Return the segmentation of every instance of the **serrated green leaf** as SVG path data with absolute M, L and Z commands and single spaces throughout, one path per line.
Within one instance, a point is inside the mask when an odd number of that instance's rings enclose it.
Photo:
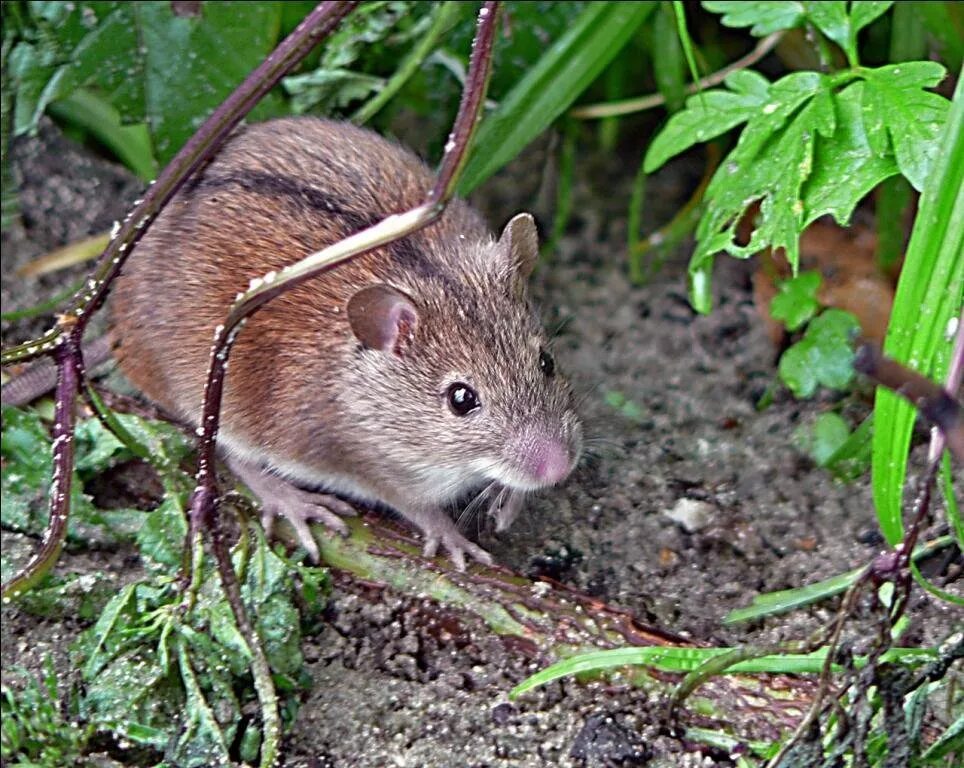
M 725 26 L 734 27 L 752 26 L 750 31 L 754 36 L 761 37 L 779 31 L 792 28 L 799 25 L 804 17 L 804 3 L 780 0 L 748 3 L 741 0 L 730 1 L 724 0 L 705 0 L 701 4 L 706 10 L 723 15 L 721 21 Z
M 801 327 L 815 315 L 820 305 L 816 297 L 822 279 L 819 271 L 807 271 L 799 274 L 795 277 L 777 283 L 778 293 L 772 300 L 770 306 L 770 315 L 775 319 L 782 321 L 789 331 L 794 331 Z
M 848 50 L 850 38 L 850 22 L 847 11 L 846 3 L 842 0 L 819 0 L 803 3 L 807 17 L 825 36 L 836 43 L 844 50 Z
M 508 93 L 494 112 L 484 118 L 480 125 L 459 185 L 459 194 L 466 195 L 506 164 L 568 108 L 619 52 L 637 29 L 656 7 L 656 2 L 595 2 L 588 4 L 563 37 L 554 42 L 539 60 Z
M 827 77 L 817 72 L 796 72 L 785 76 L 770 86 L 767 102 L 753 119 L 749 121 L 739 139 L 736 156 L 740 161 L 751 162 L 762 148 L 803 105 L 823 90 L 829 89 L 830 83 Z
M 815 150 L 813 172 L 804 186 L 803 197 L 806 211 L 804 217 L 805 226 L 823 215 L 832 215 L 840 225 L 846 226 L 857 203 L 882 181 L 899 172 L 893 156 L 882 155 L 871 148 L 865 129 L 867 117 L 862 111 L 863 82 L 855 82 L 834 96 L 836 126 L 832 140 L 818 139 Z
M 859 31 L 874 21 L 882 15 L 894 5 L 893 0 L 876 1 L 874 0 L 853 0 L 850 5 L 850 23 L 852 30 L 852 34 L 856 35 Z
M 649 145 L 644 162 L 644 171 L 649 174 L 661 166 L 670 158 L 681 153 L 695 144 L 708 141 L 728 131 L 755 116 L 766 102 L 768 82 L 761 76 L 745 71 L 743 77 L 731 79 L 727 84 L 733 83 L 744 90 L 738 92 L 715 90 L 692 96 L 687 99 L 685 109 L 672 116 L 666 125 Z
M 853 315 L 841 310 L 829 309 L 813 320 L 809 325 L 803 338 L 784 352 L 779 363 L 779 375 L 797 398 L 810 397 L 820 385 L 836 389 L 844 389 L 854 377 L 852 342 L 859 331 L 859 323 Z
M 813 150 L 818 128 L 829 131 L 834 124 L 832 103 L 823 98 L 813 99 L 829 82 L 818 73 L 794 73 L 773 84 L 769 90 L 767 102 L 749 122 L 736 146 L 722 163 L 707 188 L 705 212 L 697 228 L 697 247 L 690 261 L 690 275 L 707 270 L 716 252 L 723 251 L 740 258 L 746 258 L 768 245 L 784 248 L 794 270 L 798 259 L 798 238 L 802 225 L 805 208 L 802 198 L 802 187 L 812 171 Z M 734 242 L 736 227 L 747 209 L 755 202 L 760 202 L 761 218 L 748 243 L 740 246 Z
M 900 171 L 919 192 L 922 188 L 937 151 L 946 121 L 949 103 L 943 96 L 921 90 L 936 85 L 944 76 L 944 67 L 934 62 L 904 62 L 866 71 L 864 90 L 865 127 L 872 147 L 879 153 L 883 144 L 881 124 L 885 125 Z

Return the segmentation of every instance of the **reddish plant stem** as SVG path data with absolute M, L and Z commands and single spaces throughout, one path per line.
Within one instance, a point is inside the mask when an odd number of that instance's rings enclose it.
M 886 387 L 908 400 L 929 421 L 937 426 L 943 434 L 947 445 L 959 461 L 964 461 L 964 419 L 961 406 L 955 399 L 950 391 L 944 389 L 924 376 L 912 370 L 895 360 L 884 355 L 876 345 L 864 344 L 858 349 L 853 368 L 874 380 L 878 385 Z M 955 360 L 962 356 L 962 345 L 958 343 L 953 356 Z M 960 367 L 959 360 L 956 366 L 952 365 L 952 370 Z
M 316 7 L 213 113 L 171 161 L 145 195 L 126 217 L 102 255 L 94 272 L 74 299 L 74 307 L 61 317 L 56 327 L 38 339 L 4 350 L 1 360 L 4 364 L 53 353 L 58 367 L 57 412 L 70 418 L 59 418 L 58 423 L 71 426 L 65 434 L 54 433 L 55 440 L 65 437 L 68 444 L 72 442 L 75 398 L 81 387 L 83 360 L 80 343 L 87 323 L 103 302 L 131 249 L 146 232 L 151 223 L 190 175 L 205 163 L 255 104 L 340 23 L 358 2 L 323 2 Z M 22 571 L 1 589 L 5 600 L 38 581 L 53 565 L 61 549 L 69 510 L 70 492 L 58 493 L 57 479 L 69 485 L 73 469 L 73 449 L 54 452 L 54 488 L 50 497 L 50 519 L 43 546 Z
M 21 571 L 3 586 L 3 601 L 6 602 L 34 586 L 58 559 L 66 534 L 73 478 L 75 409 L 76 398 L 79 392 L 83 375 L 78 333 L 70 332 L 55 350 L 54 354 L 58 367 L 58 375 L 53 433 L 53 446 L 52 457 L 53 473 L 50 491 L 50 517 L 41 545 Z

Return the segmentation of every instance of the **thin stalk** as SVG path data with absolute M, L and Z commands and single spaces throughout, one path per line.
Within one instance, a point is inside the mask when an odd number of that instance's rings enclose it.
M 620 101 L 606 102 L 586 105 L 575 108 L 568 113 L 573 118 L 586 120 L 612 117 L 630 114 L 662 106 L 667 100 L 662 94 L 657 93 Z M 690 95 L 721 84 L 727 76 L 736 71 L 750 67 L 775 48 L 784 33 L 778 32 L 763 38 L 751 52 L 726 67 L 687 86 L 685 91 Z
M 363 125 L 382 109 L 417 71 L 436 45 L 438 41 L 456 21 L 460 13 L 459 3 L 449 0 L 439 7 L 430 27 L 417 44 L 410 52 L 381 90 L 367 102 L 360 107 L 351 117 L 352 122 Z
M 34 587 L 51 569 L 58 559 L 66 534 L 73 476 L 75 407 L 76 397 L 79 392 L 82 373 L 80 364 L 80 336 L 74 332 L 66 337 L 66 342 L 56 347 L 55 356 L 58 366 L 58 375 L 53 433 L 53 473 L 50 494 L 50 517 L 41 545 L 21 571 L 2 587 L 2 602 L 7 603 L 20 594 Z

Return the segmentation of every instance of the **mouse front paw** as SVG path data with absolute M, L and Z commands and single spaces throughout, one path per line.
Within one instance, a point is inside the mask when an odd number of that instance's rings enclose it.
M 435 557 L 440 545 L 457 569 L 463 572 L 466 568 L 466 555 L 478 562 L 485 565 L 491 565 L 493 561 L 491 555 L 481 547 L 470 541 L 453 526 L 449 520 L 447 525 L 429 530 L 423 529 L 425 536 L 425 542 L 422 553 L 426 557 Z

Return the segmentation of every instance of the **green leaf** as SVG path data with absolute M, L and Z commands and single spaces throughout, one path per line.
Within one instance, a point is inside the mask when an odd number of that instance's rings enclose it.
M 658 89 L 665 99 L 668 110 L 673 113 L 681 107 L 685 98 L 685 63 L 684 54 L 671 4 L 662 3 L 653 20 L 651 40 L 653 74 Z
M 144 89 L 147 122 L 153 138 L 156 156 L 162 166 L 172 157 L 210 114 L 273 49 L 278 37 L 280 21 L 279 3 L 204 3 L 203 13 L 193 17 L 176 17 L 169 3 L 135 3 L 130 5 L 145 70 Z M 259 110 L 271 109 L 271 98 L 249 117 L 256 120 Z
M 882 15 L 894 5 L 893 0 L 878 1 L 870 0 L 855 0 L 851 2 L 850 11 L 850 25 L 852 30 L 852 34 L 855 35 L 862 29 L 874 21 Z
M 873 420 L 873 414 L 870 414 L 839 446 L 835 452 L 827 458 L 824 466 L 831 471 L 836 479 L 845 482 L 852 481 L 865 474 L 870 468 L 872 450 Z
M 158 508 L 147 514 L 137 534 L 137 544 L 142 557 L 158 565 L 173 568 L 177 567 L 182 563 L 184 542 L 187 532 L 187 522 L 182 500 L 169 494 Z
M 816 314 L 820 306 L 816 296 L 821 283 L 821 274 L 817 271 L 807 271 L 787 280 L 777 282 L 778 293 L 773 299 L 770 305 L 770 314 L 774 319 L 782 321 L 789 332 L 800 328 Z
M 111 644 L 112 636 L 116 631 L 123 632 L 128 620 L 127 615 L 135 595 L 137 584 L 128 584 L 108 604 L 94 626 L 87 634 L 86 643 L 93 646 L 86 652 L 86 663 L 84 669 L 84 677 L 91 678 L 96 676 L 109 660 L 113 654 Z
M 361 4 L 351 15 L 346 18 L 325 45 L 318 66 L 312 71 L 284 78 L 283 87 L 292 97 L 292 109 L 297 113 L 312 111 L 327 114 L 379 91 L 386 81 L 381 77 L 353 69 L 360 64 L 359 58 L 375 44 L 383 43 L 388 36 L 394 34 L 399 21 L 413 14 L 413 3 L 380 1 Z
M 797 588 L 756 595 L 749 606 L 730 611 L 722 621 L 727 624 L 756 620 L 768 616 L 784 613 L 816 603 L 845 592 L 863 572 L 865 568 L 857 568 L 852 570 L 812 584 Z
M 546 52 L 505 97 L 493 113 L 484 118 L 480 126 L 459 185 L 459 194 L 466 195 L 506 164 L 568 108 L 630 39 L 635 31 L 656 7 L 656 2 L 595 2 L 588 5 L 563 37 L 553 43 Z
M 850 51 L 850 20 L 847 13 L 846 3 L 842 0 L 823 0 L 821 1 L 803 3 L 808 19 L 828 38 L 836 43 L 849 55 Z
M 955 319 L 960 316 L 964 299 L 964 188 L 964 78 L 958 82 L 940 147 L 925 181 L 913 230 L 896 291 L 894 304 L 884 346 L 885 353 L 935 381 L 943 382 L 948 367 L 953 340 L 949 332 Z M 898 543 L 903 535 L 901 508 L 909 442 L 917 411 L 897 395 L 883 388 L 878 388 L 875 401 L 875 424 L 872 475 L 874 501 L 882 531 L 890 545 Z
M 646 154 L 644 169 L 646 173 L 651 173 L 661 166 L 670 158 L 684 151 L 695 144 L 709 141 L 757 115 L 767 101 L 769 82 L 761 75 L 750 70 L 744 70 L 731 74 L 725 81 L 731 90 L 713 90 L 687 98 L 685 109 L 672 116 L 666 125 L 649 145 Z
M 34 411 L 3 406 L 3 431 L 0 440 L 0 453 L 3 457 L 0 479 L 1 498 L 0 517 L 4 525 L 23 532 L 41 534 L 47 527 L 49 485 L 53 469 L 51 440 L 39 415 Z M 134 510 L 99 510 L 84 493 L 79 474 L 75 471 L 71 492 L 70 517 L 68 521 L 67 540 L 72 543 L 116 544 L 123 541 L 131 541 L 141 521 L 141 514 Z M 102 431 L 97 439 L 89 440 L 85 431 L 88 422 L 82 422 L 78 427 L 75 461 L 81 469 L 105 466 L 105 456 L 113 454 L 117 443 L 110 434 Z
M 659 646 L 644 646 L 590 651 L 572 656 L 536 673 L 511 690 L 509 697 L 514 698 L 531 689 L 563 677 L 583 673 L 594 673 L 618 667 L 644 665 L 668 672 L 691 672 L 721 656 L 746 655 L 746 649 L 721 647 L 711 648 L 690 648 Z M 726 674 L 757 673 L 800 674 L 815 674 L 822 671 L 828 651 L 826 647 L 807 654 L 763 654 L 734 663 L 726 668 Z M 906 648 L 892 648 L 883 656 L 889 660 L 901 659 L 922 663 L 932 660 L 937 653 L 928 649 Z M 858 666 L 865 663 L 865 659 L 858 659 Z
M 945 76 L 945 68 L 934 62 L 903 62 L 868 71 L 863 93 L 865 126 L 873 148 L 880 154 L 887 150 L 887 138 L 892 147 L 900 171 L 919 192 L 922 188 L 938 149 L 950 102 L 941 96 L 921 90 L 936 86 Z
M 802 189 L 805 208 L 804 221 L 806 225 L 825 215 L 832 215 L 839 224 L 846 227 L 857 204 L 881 182 L 899 172 L 892 154 L 882 154 L 871 148 L 865 129 L 867 117 L 862 111 L 863 82 L 856 82 L 834 95 L 834 111 L 836 118 L 836 129 L 831 140 L 818 140 L 815 148 L 813 172 Z
M 834 412 L 826 412 L 817 417 L 814 423 L 801 428 L 795 433 L 795 437 L 802 445 L 803 450 L 807 453 L 818 466 L 826 467 L 831 459 L 847 441 L 851 433 L 847 422 L 838 414 Z
M 690 274 L 707 273 L 715 253 L 724 250 L 738 258 L 746 258 L 766 246 L 783 247 L 793 268 L 798 264 L 798 234 L 802 228 L 805 208 L 801 197 L 803 184 L 810 175 L 815 141 L 818 133 L 830 132 L 835 124 L 832 105 L 826 98 L 814 98 L 830 83 L 818 73 L 792 73 L 770 87 L 767 102 L 748 123 L 738 143 L 717 170 L 706 191 L 706 210 L 697 229 L 697 247 L 690 261 Z M 733 242 L 737 227 L 746 210 L 755 202 L 760 202 L 760 223 L 746 246 Z
M 859 331 L 859 323 L 853 315 L 841 310 L 829 309 L 813 320 L 809 325 L 803 339 L 786 350 L 780 359 L 779 370 L 780 377 L 797 398 L 810 397 L 820 385 L 841 390 L 853 379 L 853 339 Z
M 112 152 L 143 181 L 149 181 L 157 175 L 157 166 L 153 156 L 150 136 L 146 124 L 121 125 L 120 115 L 107 100 L 86 89 L 79 88 L 66 97 L 49 105 L 49 110 L 57 119 L 87 131 Z
M 804 16 L 804 3 L 782 0 L 775 0 L 748 3 L 742 0 L 703 0 L 702 5 L 706 10 L 723 15 L 721 21 L 725 26 L 734 27 L 752 26 L 751 34 L 760 37 L 779 31 L 796 27 L 802 23 Z
M 156 158 L 162 164 L 169 160 L 217 105 L 266 57 L 279 38 L 281 11 L 279 3 L 208 2 L 195 15 L 177 16 L 169 3 L 77 3 L 28 3 L 28 22 L 10 56 L 10 73 L 15 95 L 14 128 L 16 135 L 33 130 L 47 105 L 70 96 L 81 88 L 91 88 L 114 107 L 125 123 L 147 123 Z M 277 109 L 277 96 L 270 94 L 255 111 L 262 115 Z

